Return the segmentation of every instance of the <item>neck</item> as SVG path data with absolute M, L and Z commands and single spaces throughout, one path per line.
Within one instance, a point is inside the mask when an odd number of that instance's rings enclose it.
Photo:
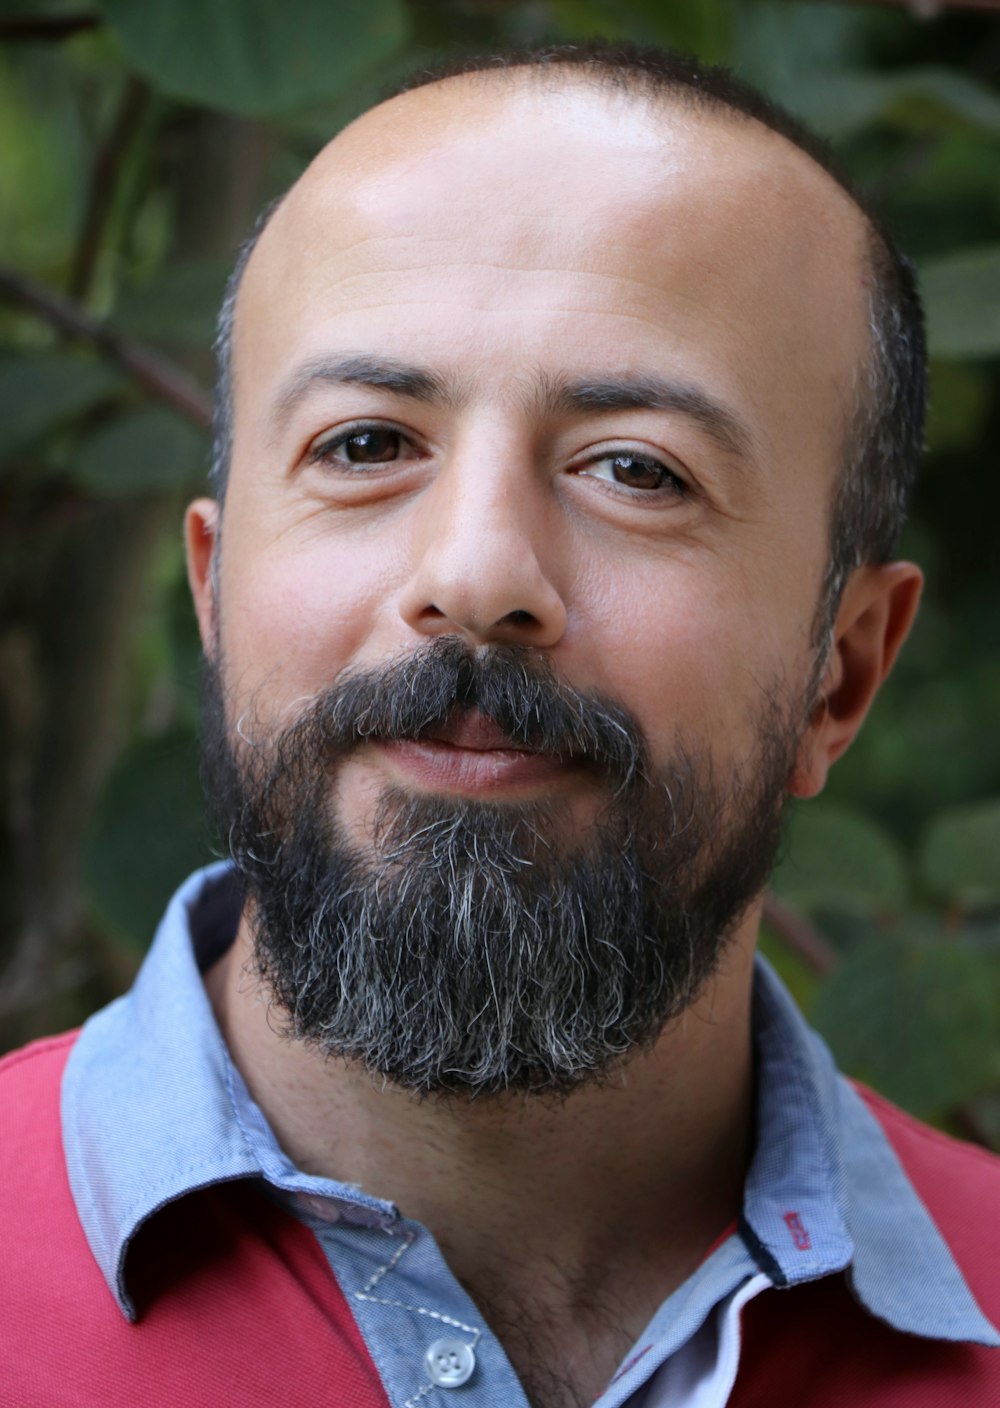
M 722 967 L 695 1005 L 665 1031 L 651 1050 L 637 1054 L 601 1086 L 586 1087 L 559 1102 L 537 1097 L 421 1099 L 395 1088 L 382 1088 L 365 1072 L 279 1035 L 264 998 L 247 974 L 253 944 L 244 918 L 236 943 L 208 975 L 209 991 L 233 1058 L 288 1156 L 305 1171 L 360 1185 L 370 1194 L 387 1199 L 433 1232 L 456 1275 L 474 1291 L 486 1268 L 495 1268 L 502 1282 L 511 1228 L 530 1224 L 546 1229 L 539 1256 L 559 1266 L 568 1285 L 588 1283 L 598 1265 L 606 1283 L 609 1267 L 634 1260 L 656 1265 L 661 1289 L 651 1309 L 696 1266 L 707 1248 L 738 1212 L 751 1137 L 752 1077 L 749 1013 L 754 916 L 735 934 Z

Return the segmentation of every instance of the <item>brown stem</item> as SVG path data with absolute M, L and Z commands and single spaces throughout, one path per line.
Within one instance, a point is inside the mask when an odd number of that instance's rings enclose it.
M 0 21 L 0 41 L 59 41 L 98 27 L 102 22 L 97 14 L 82 13 L 77 15 L 38 17 Z
M 41 483 L 37 493 L 0 508 L 12 521 L 0 544 L 0 1006 L 9 1010 L 0 1023 L 0 1048 L 73 1024 L 128 984 L 131 975 L 119 941 L 88 921 L 83 889 L 81 851 L 104 780 L 129 731 L 134 690 L 134 643 L 145 620 L 153 565 L 162 560 L 162 543 L 176 534 L 177 497 L 167 493 L 65 504 L 65 517 L 56 526 L 45 518 L 51 493 Z M 171 253 L 176 260 L 232 254 L 262 199 L 273 137 L 256 126 L 192 109 L 153 156 L 176 213 Z M 78 305 L 30 279 L 0 267 L 0 297 L 33 312 L 61 333 L 93 344 L 148 392 L 202 425 L 209 419 L 209 398 L 180 368 L 90 317 Z M 84 981 L 77 985 L 66 964 L 80 956 Z M 186 206 L 179 196 L 193 187 L 205 197 Z
M 837 965 L 838 957 L 835 949 L 820 931 L 807 919 L 797 913 L 775 895 L 773 891 L 767 891 L 764 899 L 763 918 L 769 929 L 810 968 L 822 977 L 830 974 Z
M 98 151 L 89 188 L 87 206 L 68 284 L 70 296 L 78 300 L 85 298 L 90 288 L 100 251 L 103 234 L 113 206 L 121 166 L 148 105 L 148 91 L 138 79 L 130 75 L 126 80 L 118 110 L 110 130 Z
M 208 426 L 211 421 L 211 400 L 207 393 L 187 374 L 145 346 L 91 316 L 76 304 L 36 280 L 5 265 L 0 265 L 0 299 L 21 304 L 67 336 L 89 342 L 153 397 L 165 403 L 200 426 Z

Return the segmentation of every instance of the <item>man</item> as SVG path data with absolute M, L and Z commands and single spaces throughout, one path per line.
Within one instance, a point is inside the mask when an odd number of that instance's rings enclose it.
M 239 265 L 224 312 L 216 501 L 198 500 L 186 518 L 190 574 L 207 660 L 205 751 L 211 802 L 235 863 L 193 876 L 172 903 L 134 991 L 72 1036 L 22 1052 L 7 1065 L 8 1153 L 5 1402 L 26 1403 L 512 1405 L 981 1404 L 1000 1402 L 995 1368 L 997 1162 L 924 1129 L 841 1079 L 753 948 L 785 796 L 812 797 L 857 731 L 915 616 L 921 574 L 891 557 L 921 436 L 924 346 L 908 269 L 805 133 L 725 75 L 661 55 L 574 49 L 522 56 L 421 83 L 363 116 L 325 149 L 264 223 Z

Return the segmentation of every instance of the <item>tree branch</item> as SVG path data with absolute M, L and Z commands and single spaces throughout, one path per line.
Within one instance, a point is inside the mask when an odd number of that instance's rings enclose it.
M 82 13 L 77 15 L 47 16 L 0 21 L 0 41 L 59 41 L 98 27 L 102 22 L 100 16 L 90 13 Z
M 68 337 L 89 342 L 155 399 L 160 400 L 200 426 L 207 427 L 211 422 L 211 398 L 190 376 L 147 347 L 88 314 L 77 304 L 53 291 L 33 278 L 0 263 L 0 299 L 23 306 Z
M 135 76 L 127 76 L 120 103 L 110 130 L 98 151 L 89 188 L 87 206 L 68 284 L 70 296 L 76 299 L 83 299 L 89 290 L 99 255 L 105 227 L 113 205 L 118 183 L 119 170 L 148 105 L 148 90 Z
M 763 918 L 769 929 L 810 968 L 821 976 L 828 976 L 837 965 L 838 957 L 835 949 L 820 931 L 807 919 L 797 913 L 776 896 L 773 891 L 768 890 L 764 897 Z

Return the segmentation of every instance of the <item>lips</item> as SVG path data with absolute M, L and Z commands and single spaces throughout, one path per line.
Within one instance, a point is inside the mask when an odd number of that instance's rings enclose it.
M 453 713 L 445 723 L 428 731 L 424 739 L 478 752 L 502 751 L 535 754 L 537 750 L 513 741 L 494 723 L 475 710 L 466 710 Z
M 442 724 L 418 739 L 387 742 L 375 745 L 392 768 L 420 788 L 432 791 L 486 795 L 515 794 L 549 786 L 572 770 L 571 760 L 538 751 L 512 741 L 501 729 L 475 710 L 457 712 Z

